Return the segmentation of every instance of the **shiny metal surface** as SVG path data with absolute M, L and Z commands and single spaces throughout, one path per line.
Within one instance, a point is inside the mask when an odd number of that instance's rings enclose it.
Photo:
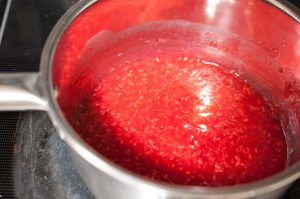
M 289 15 L 299 23 L 300 23 L 299 14 L 299 10 L 295 7 L 285 1 L 271 0 L 264 0 L 267 2 L 276 7 L 280 9 Z
M 42 55 L 41 64 L 40 84 L 42 93 L 40 96 L 39 91 L 35 91 L 37 79 L 36 75 L 29 76 L 22 78 L 22 74 L 14 76 L 8 76 L 4 75 L 0 77 L 2 84 L 1 95 L 9 91 L 9 95 L 0 99 L 0 106 L 8 106 L 2 110 L 22 109 L 22 110 L 35 108 L 47 110 L 54 124 L 59 131 L 62 139 L 66 142 L 73 157 L 76 165 L 82 177 L 88 186 L 96 196 L 101 195 L 113 199 L 117 198 L 124 199 L 132 198 L 147 199 L 169 199 L 185 198 L 190 199 L 202 198 L 223 199 L 235 199 L 242 198 L 249 199 L 254 198 L 269 199 L 276 198 L 285 191 L 292 182 L 300 177 L 300 163 L 298 162 L 286 170 L 272 177 L 252 183 L 244 185 L 232 187 L 224 187 L 218 188 L 168 185 L 149 181 L 114 165 L 96 152 L 83 141 L 76 133 L 68 123 L 64 117 L 56 101 L 52 77 L 52 67 L 54 55 L 58 43 L 67 26 L 85 9 L 97 1 L 84 0 L 79 2 L 66 13 L 57 24 L 50 35 L 47 41 Z M 212 8 L 222 3 L 227 2 L 227 10 L 218 9 L 227 14 L 229 8 L 233 8 L 243 1 L 229 0 L 211 0 L 206 3 L 211 5 L 206 14 L 213 16 L 216 11 Z M 295 23 L 300 21 L 300 15 L 298 11 L 292 9 L 283 2 L 270 0 L 268 2 L 284 11 L 296 20 Z M 236 21 L 236 17 L 233 13 L 227 20 L 218 25 L 222 28 L 232 28 L 236 32 L 246 37 L 251 35 L 251 26 L 248 27 L 250 32 L 245 32 L 234 29 L 239 26 L 232 27 L 229 23 Z M 290 56 L 294 64 L 300 63 L 299 55 L 296 47 L 292 46 L 291 48 L 295 54 Z M 297 27 L 298 33 L 292 33 L 295 35 L 300 34 L 298 23 Z M 296 74 L 299 69 L 300 68 L 294 68 Z M 16 96 L 12 102 L 11 97 Z M 24 100 L 16 100 L 24 97 Z M 18 102 L 15 106 L 12 104 Z M 246 1 L 250 3 L 254 1 Z M 210 20 L 208 15 L 207 20 Z
M 38 83 L 39 75 L 36 73 L 10 73 L 4 74 L 0 74 L 0 110 L 4 111 L 15 110 L 45 110 L 47 107 L 47 101 L 41 97 L 41 91 Z

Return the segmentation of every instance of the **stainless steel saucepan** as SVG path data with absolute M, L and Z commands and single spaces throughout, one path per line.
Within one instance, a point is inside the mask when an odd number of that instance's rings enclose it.
M 46 43 L 42 54 L 39 73 L 16 73 L 0 75 L 0 110 L 42 110 L 47 111 L 60 135 L 61 139 L 65 141 L 82 178 L 96 197 L 110 199 L 127 199 L 131 198 L 144 199 L 175 199 L 179 198 L 194 199 L 234 199 L 241 198 L 250 199 L 254 198 L 269 199 L 279 197 L 300 175 L 299 151 L 300 147 L 299 131 L 300 111 L 300 82 L 300 12 L 294 7 L 284 1 L 268 0 L 264 1 L 256 0 L 156 0 L 105 0 L 101 1 L 91 0 L 82 0 L 77 3 L 61 18 L 52 31 Z M 279 99 L 294 104 L 293 112 L 290 116 L 296 123 L 290 126 L 290 133 L 286 136 L 291 148 L 289 153 L 290 159 L 290 166 L 280 173 L 265 179 L 248 184 L 229 187 L 202 187 L 171 185 L 150 181 L 117 166 L 99 154 L 81 139 L 64 116 L 57 100 L 57 95 L 63 89 L 74 82 L 76 74 L 84 73 L 84 69 L 73 63 L 82 60 L 82 53 L 88 53 L 86 47 L 93 36 L 102 31 L 117 33 L 139 23 L 158 20 L 183 20 L 200 24 L 204 28 L 199 31 L 199 36 L 211 31 L 221 50 L 232 59 L 229 61 L 233 64 L 252 62 L 260 66 L 256 71 L 257 80 L 267 83 L 265 89 L 274 91 L 273 95 Z M 256 45 L 258 49 L 253 49 L 248 46 L 242 46 L 243 42 L 233 42 L 232 41 L 250 41 Z M 272 66 L 277 66 L 283 75 L 276 75 Z M 248 73 L 254 72 L 246 65 L 241 72 Z M 111 37 L 103 37 L 102 42 L 107 42 Z M 225 34 L 227 39 L 234 35 L 233 40 L 223 40 Z M 231 45 L 235 45 L 235 48 L 227 48 Z M 285 91 L 291 90 L 291 96 Z M 285 78 L 293 81 L 288 82 Z

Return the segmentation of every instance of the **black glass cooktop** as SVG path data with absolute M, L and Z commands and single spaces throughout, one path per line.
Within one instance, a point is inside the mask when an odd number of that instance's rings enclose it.
M 64 145 L 60 140 L 46 113 L 40 112 L 0 112 L 0 198 L 76 198 L 81 198 L 88 199 L 93 197 L 83 183 L 80 178 L 68 154 Z M 66 10 L 78 0 L 0 0 L 0 72 L 34 72 L 39 70 L 39 63 L 41 51 L 47 37 L 53 26 Z M 282 198 L 287 199 L 300 199 L 300 180 L 294 184 Z M 291 0 L 289 1 L 300 8 L 300 0 Z
M 42 48 L 47 37 L 52 27 L 68 8 L 78 0 L 0 0 L 0 72 L 34 72 L 39 70 L 39 61 Z M 18 130 L 22 122 L 19 112 L 1 112 L 0 115 L 0 198 L 17 198 L 16 190 L 16 184 L 24 184 L 24 182 L 14 180 L 15 175 L 14 166 L 19 167 L 15 163 L 14 149 L 16 140 L 16 135 L 19 135 Z M 37 190 L 32 183 L 30 187 L 26 187 L 28 193 L 32 190 Z M 28 182 L 31 180 L 36 180 L 36 177 L 33 175 L 28 177 Z M 28 195 L 20 196 L 18 198 L 33 198 Z M 51 195 L 44 195 L 43 198 L 51 198 Z M 34 198 L 41 198 L 36 195 L 30 195 Z M 19 187 L 19 191 L 21 191 L 21 187 Z M 23 113 L 27 114 L 31 113 Z

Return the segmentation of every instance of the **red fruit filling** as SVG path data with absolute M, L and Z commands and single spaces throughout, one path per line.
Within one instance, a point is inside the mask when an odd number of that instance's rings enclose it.
M 189 185 L 214 186 L 234 185 L 254 181 L 274 174 L 284 169 L 286 165 L 287 148 L 283 132 L 277 114 L 273 112 L 272 105 L 265 100 L 258 92 L 232 70 L 226 67 L 199 60 L 192 56 L 186 56 L 178 57 L 167 56 L 146 59 L 129 65 L 123 64 L 121 68 L 113 72 L 102 80 L 94 91 L 92 97 L 77 118 L 77 129 L 81 136 L 100 153 L 114 162 L 132 171 L 152 179 L 178 184 Z

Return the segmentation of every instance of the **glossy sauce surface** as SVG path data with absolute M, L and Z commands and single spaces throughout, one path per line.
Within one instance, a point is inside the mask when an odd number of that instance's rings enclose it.
M 119 70 L 113 71 L 94 88 L 89 104 L 82 104 L 84 107 L 77 117 L 78 122 L 77 129 L 80 135 L 91 145 L 102 154 L 114 162 L 132 171 L 152 179 L 178 184 L 211 186 L 234 185 L 254 181 L 274 174 L 284 169 L 286 165 L 286 144 L 278 116 L 271 105 L 253 88 L 233 71 L 226 67 L 200 60 L 190 54 L 177 57 L 164 55 L 160 57 L 150 57 L 128 65 L 124 62 Z
M 241 1 L 235 1 L 235 6 L 228 2 L 213 3 L 215 9 L 207 9 L 211 1 L 192 1 L 187 4 L 185 0 L 172 1 L 168 0 L 152 1 L 143 0 L 125 1 L 104 0 L 96 3 L 78 16 L 69 26 L 61 38 L 55 54 L 53 66 L 53 82 L 58 91 L 57 99 L 61 108 L 69 122 L 77 131 L 81 137 L 107 158 L 124 167 L 149 178 L 172 183 L 211 186 L 231 185 L 254 181 L 279 172 L 292 162 L 299 159 L 299 145 L 297 137 L 293 137 L 298 131 L 300 110 L 293 107 L 298 107 L 299 89 L 292 77 L 299 74 L 297 45 L 285 45 L 298 38 L 297 27 L 293 20 L 277 9 L 262 1 L 250 0 L 247 5 Z M 232 72 L 225 65 L 234 68 L 264 95 L 277 96 L 280 102 L 288 101 L 295 106 L 283 108 L 297 115 L 281 121 L 274 106 L 245 81 Z M 158 25 L 143 27 L 136 32 L 130 27 L 145 23 L 159 22 Z M 280 121 L 287 137 L 288 152 Z M 203 60 L 224 64 L 218 67 Z M 233 33 L 242 38 L 230 37 L 225 33 Z M 200 24 L 219 28 L 219 32 Z M 259 44 L 258 46 L 248 45 L 248 40 Z M 252 25 L 244 22 L 255 21 L 255 32 Z M 273 17 L 277 19 L 273 23 L 269 23 Z M 279 74 L 276 66 L 279 62 Z M 286 72 L 290 66 L 292 72 Z M 94 40 L 99 33 L 98 41 Z M 219 58 L 224 52 L 226 56 Z

